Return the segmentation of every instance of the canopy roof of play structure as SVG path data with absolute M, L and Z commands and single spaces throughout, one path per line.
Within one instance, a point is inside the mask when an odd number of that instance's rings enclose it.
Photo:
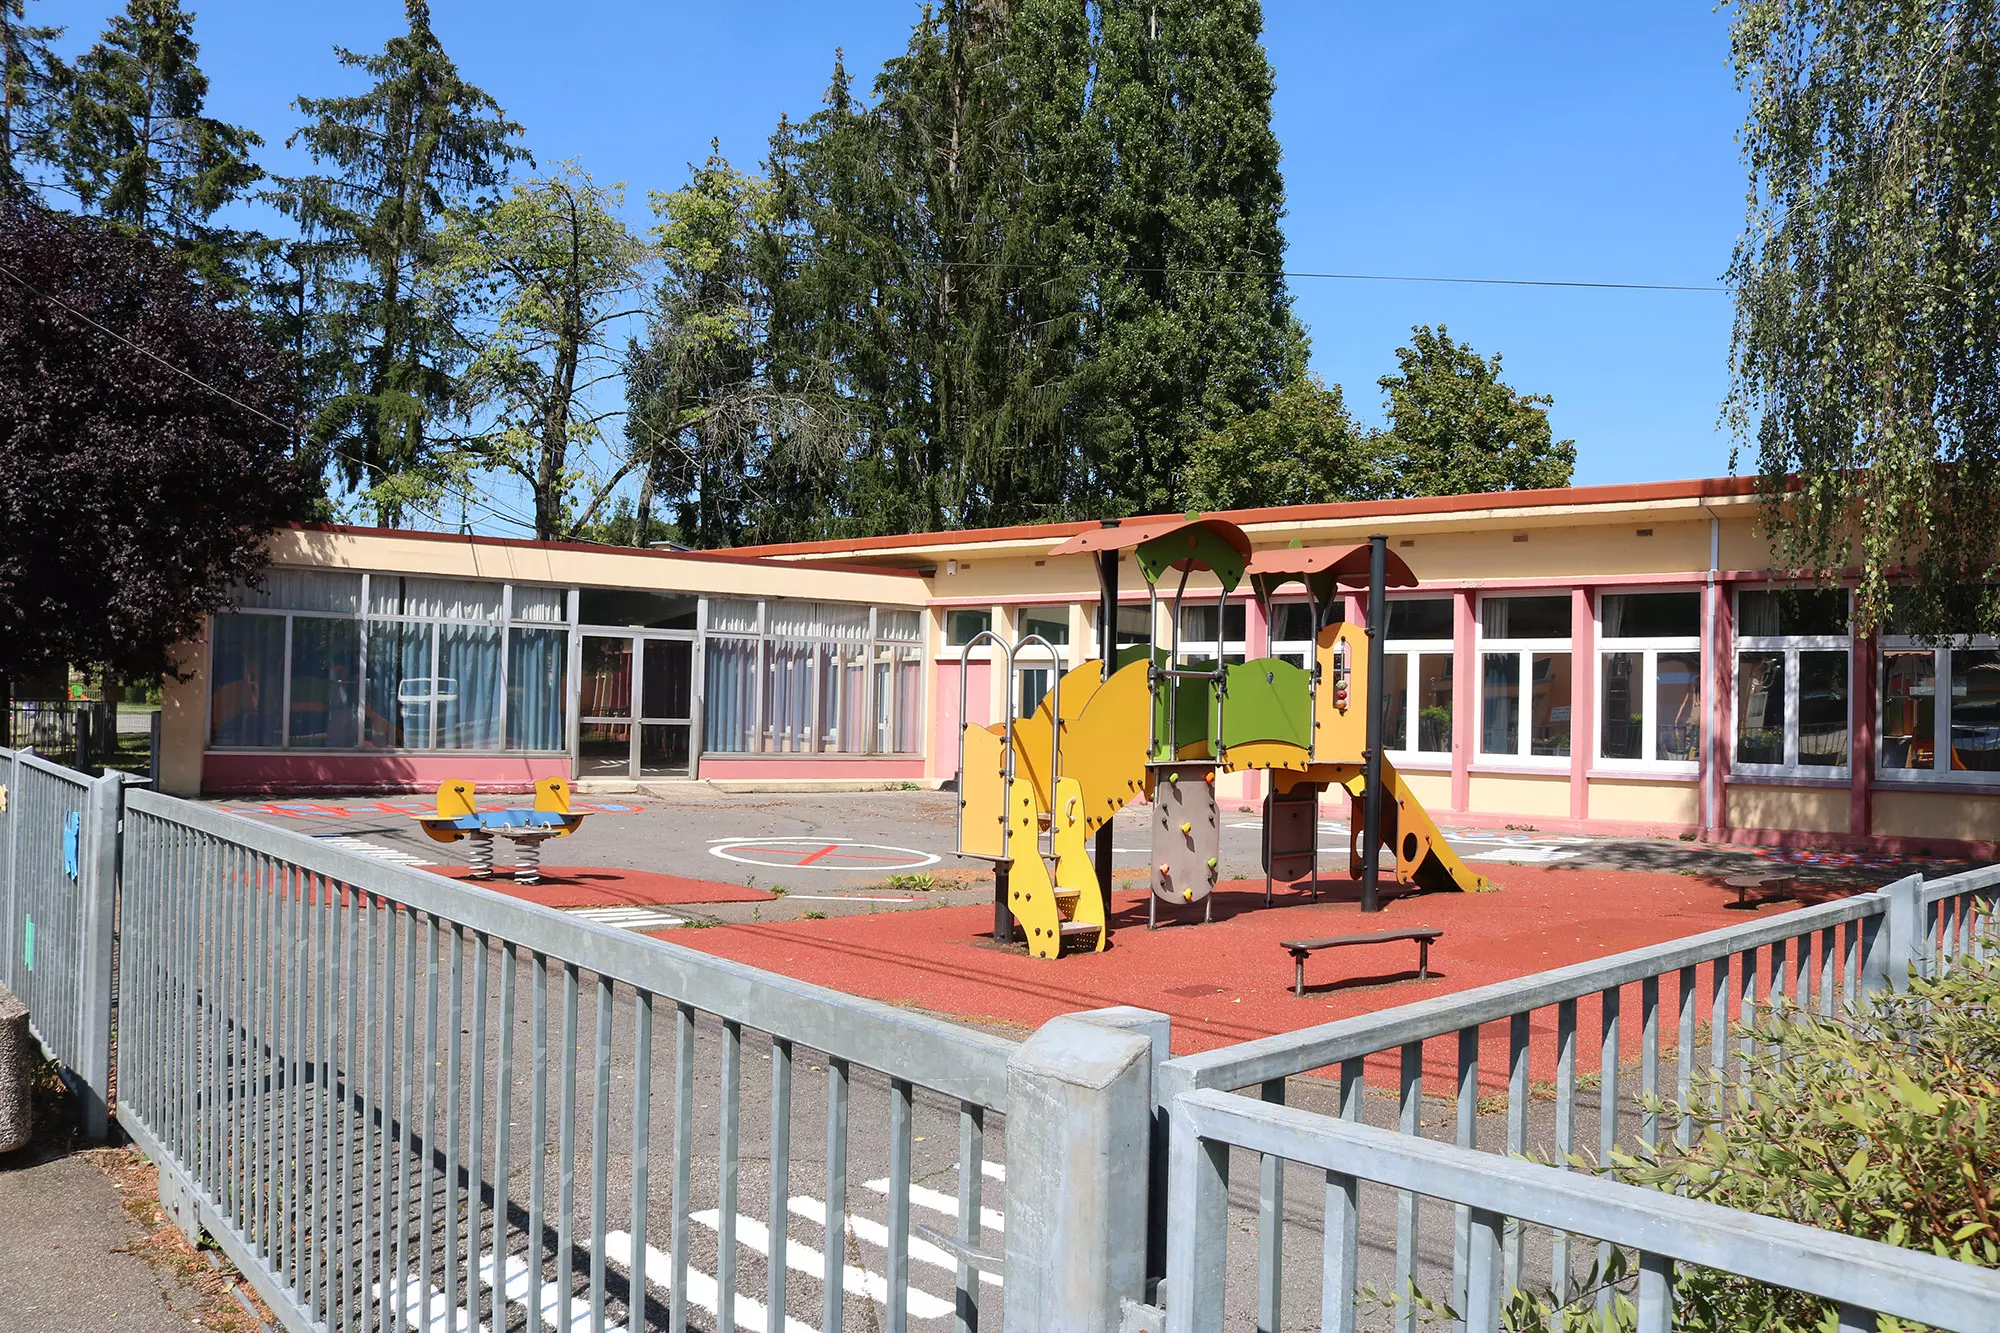
M 1322 597 L 1336 586 L 1367 587 L 1370 570 L 1370 548 L 1367 544 L 1338 547 L 1291 547 L 1254 551 L 1249 536 L 1238 526 L 1220 518 L 1154 519 L 1102 527 L 1076 535 L 1051 548 L 1051 556 L 1131 549 L 1148 583 L 1156 583 L 1169 569 L 1184 574 L 1195 568 L 1213 571 L 1227 590 L 1235 587 L 1247 572 L 1261 597 L 1268 598 L 1274 589 L 1296 577 Z M 1405 561 L 1390 551 L 1384 561 L 1387 587 L 1415 587 L 1418 580 Z

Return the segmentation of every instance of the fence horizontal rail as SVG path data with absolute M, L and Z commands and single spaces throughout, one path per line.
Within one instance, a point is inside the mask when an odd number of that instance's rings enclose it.
M 1322 1322 L 1328 1330 L 1352 1330 L 1357 1289 L 1357 1181 L 1459 1204 L 1472 1218 L 1471 1277 L 1458 1309 L 1471 1333 L 1496 1331 L 1506 1301 L 1499 1253 L 1506 1219 L 1546 1225 L 1638 1252 L 1638 1328 L 1663 1331 L 1673 1327 L 1674 1263 L 1694 1265 L 1801 1292 L 1841 1306 L 1841 1329 L 1874 1329 L 1876 1311 L 1966 1333 L 1991 1328 L 2000 1303 L 2000 1273 L 1922 1253 L 1536 1163 L 1473 1151 L 1215 1091 L 1179 1094 L 1169 1107 L 1172 1130 L 1166 1304 L 1169 1333 L 1206 1333 L 1223 1328 L 1229 1147 L 1236 1147 L 1326 1171 Z
M 1581 999 L 1852 922 L 1877 920 L 1886 913 L 1886 900 L 1879 894 L 1861 894 L 1839 901 L 1798 909 L 1753 925 L 1729 927 L 1363 1015 L 1174 1059 L 1164 1067 L 1173 1090 L 1202 1089 L 1238 1090 L 1505 1019 L 1524 1012 Z
M 796 1329 L 805 1281 L 825 1332 L 860 1323 L 893 1330 L 956 1311 L 964 1331 L 978 1325 L 980 1294 L 1002 1278 L 979 1268 L 1004 1220 L 981 1202 L 989 1144 L 1004 1110 L 1012 1041 L 735 964 L 160 795 L 134 791 L 127 798 L 119 1118 L 157 1162 L 176 1216 L 213 1234 L 288 1328 L 544 1328 L 605 1333 L 684 1327 L 703 1310 L 717 1326 Z M 807 1182 L 815 1137 L 793 1138 L 794 1119 L 820 1114 L 825 1188 Z M 928 1239 L 912 1208 L 949 1215 L 951 1250 Z M 849 1173 L 881 1173 L 850 1192 Z M 955 1197 L 924 1183 L 951 1176 Z M 856 1263 L 862 1239 L 883 1253 Z

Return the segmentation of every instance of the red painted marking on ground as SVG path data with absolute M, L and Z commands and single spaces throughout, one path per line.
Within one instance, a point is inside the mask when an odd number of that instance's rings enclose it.
M 640 906 L 770 901 L 777 895 L 738 884 L 681 877 L 642 870 L 606 867 L 552 866 L 544 865 L 541 884 L 520 885 L 511 878 L 511 867 L 501 866 L 490 880 L 467 881 L 484 888 L 550 907 Z M 435 872 L 459 880 L 468 880 L 468 867 L 429 867 Z
M 839 860 L 897 863 L 909 861 L 911 857 L 907 855 L 895 856 L 872 856 L 843 850 L 839 844 L 822 847 L 796 863 L 798 867 L 808 866 L 823 858 Z M 758 847 L 735 844 L 722 844 L 725 851 L 752 852 L 770 855 L 796 855 L 799 849 L 795 847 Z
M 1264 909 L 1262 880 L 1226 883 L 1215 894 L 1215 922 L 1145 930 L 1146 894 L 1123 889 L 1114 896 L 1112 948 L 1102 954 L 1073 954 L 1051 963 L 990 944 L 991 908 L 985 905 L 776 923 L 727 925 L 671 938 L 676 942 L 855 994 L 945 1013 L 1032 1027 L 1060 1014 L 1122 1003 L 1170 1014 L 1176 1053 L 1207 1049 L 1347 1018 L 1781 913 L 1799 904 L 1778 901 L 1750 913 L 1733 909 L 1734 892 L 1700 879 L 1651 873 L 1498 866 L 1499 892 L 1422 894 L 1395 899 L 1380 916 L 1361 917 L 1351 883 L 1327 882 L 1317 905 L 1302 891 L 1280 891 L 1279 905 Z M 1307 964 L 1307 995 L 1292 995 L 1293 964 L 1279 940 L 1428 925 L 1445 931 L 1430 951 L 1431 979 L 1416 980 L 1417 948 L 1408 941 L 1319 952 Z M 1509 1024 L 1499 1021 L 1480 1033 L 1480 1076 L 1485 1088 L 1506 1087 Z M 1530 1076 L 1553 1079 L 1557 1012 L 1551 1007 L 1531 1016 Z M 1448 1037 L 1426 1043 L 1426 1084 L 1439 1094 L 1455 1087 L 1456 1041 Z M 1593 995 L 1578 1001 L 1579 1074 L 1596 1069 L 1601 1004 Z M 1628 1062 L 1637 1057 L 1643 1024 L 1641 987 L 1635 983 L 1621 993 L 1621 1044 Z M 1662 1048 L 1677 1040 L 1679 985 L 1671 973 L 1659 987 Z M 1706 1065 L 1711 971 L 1704 965 L 1697 977 L 1697 1064 Z M 1371 1084 L 1394 1087 L 1396 1052 L 1369 1060 Z M 1673 1095 L 1672 1059 L 1664 1060 L 1662 1094 Z M 1162 906 L 1163 922 L 1182 915 Z M 1817 951 L 1810 968 L 1817 987 Z

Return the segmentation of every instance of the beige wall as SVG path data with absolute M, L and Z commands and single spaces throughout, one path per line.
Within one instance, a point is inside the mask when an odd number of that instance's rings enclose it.
M 1627 781 L 1594 779 L 1589 782 L 1589 818 L 1615 821 L 1694 825 L 1699 822 L 1699 791 L 1697 782 Z
M 1727 822 L 1731 827 L 1782 829 L 1819 833 L 1847 833 L 1851 793 L 1848 788 L 1758 786 L 1733 782 L 1726 787 Z
M 206 722 L 207 689 L 205 642 L 180 645 L 175 651 L 174 665 L 189 676 L 184 680 L 167 679 L 164 683 L 160 718 L 161 738 L 160 789 L 169 795 L 193 797 L 200 793 Z
M 1449 809 L 1451 802 L 1451 776 L 1449 772 L 1413 772 L 1397 769 L 1408 787 L 1425 809 L 1434 819 L 1443 817 Z
M 1550 817 L 1568 817 L 1570 812 L 1569 776 L 1566 772 L 1547 777 L 1474 773 L 1470 777 L 1469 803 L 1471 811 L 1479 813 L 1536 815 Z
M 1872 798 L 1873 833 L 1880 836 L 1951 839 L 1987 842 L 2000 841 L 2000 794 L 1986 794 L 1960 790 L 1929 792 L 1876 790 Z

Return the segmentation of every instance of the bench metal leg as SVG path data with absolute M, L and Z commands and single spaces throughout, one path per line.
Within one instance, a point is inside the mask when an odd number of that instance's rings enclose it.
M 1302 997 L 1304 992 L 1304 983 L 1303 972 L 1305 959 L 1303 955 L 1294 954 L 1295 966 L 1295 994 Z
M 1427 939 L 1419 940 L 1420 956 L 1420 979 L 1428 980 L 1428 951 L 1431 941 Z

